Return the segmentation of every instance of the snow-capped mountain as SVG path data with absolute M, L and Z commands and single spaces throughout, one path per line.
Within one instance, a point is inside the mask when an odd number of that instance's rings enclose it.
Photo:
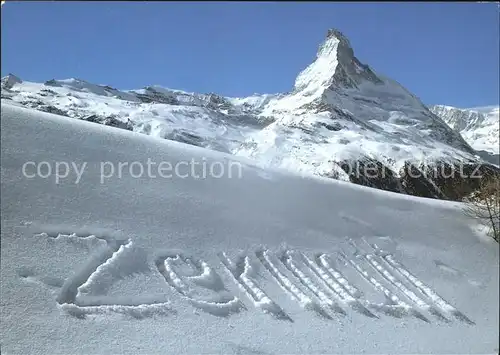
M 431 111 L 441 118 L 453 129 L 459 132 L 466 141 L 477 151 L 484 151 L 498 155 L 500 151 L 500 136 L 499 127 L 500 123 L 499 112 L 499 106 L 492 106 L 464 109 L 441 105 L 430 106 Z
M 79 79 L 52 80 L 42 83 L 24 82 L 13 75 L 2 79 L 2 98 L 26 107 L 127 129 L 157 137 L 184 142 L 253 159 L 263 166 L 284 168 L 303 173 L 330 177 L 393 191 L 439 198 L 460 198 L 456 193 L 443 192 L 448 189 L 439 177 L 432 182 L 428 176 L 412 177 L 415 169 L 425 175 L 428 169 L 433 169 L 438 165 L 454 166 L 460 164 L 469 168 L 484 163 L 463 137 L 432 112 L 416 97 L 398 83 L 375 72 L 356 58 L 348 39 L 341 32 L 331 29 L 319 50 L 315 60 L 297 76 L 293 90 L 289 93 L 270 95 L 256 95 L 245 98 L 228 98 L 213 93 L 205 94 L 191 93 L 154 86 L 138 90 L 123 91 L 104 85 L 95 85 Z M 380 174 L 375 178 L 366 177 L 355 168 L 372 164 Z
M 337 30 L 330 30 L 325 41 L 320 47 L 315 61 L 298 75 L 292 94 L 272 98 L 261 115 L 277 118 L 273 123 L 247 140 L 248 147 L 237 152 L 274 165 L 278 164 L 323 175 L 329 175 L 335 170 L 343 180 L 349 178 L 335 163 L 364 157 L 382 162 L 396 172 L 400 171 L 408 161 L 415 163 L 430 163 L 441 160 L 452 161 L 473 159 L 471 147 L 457 133 L 452 131 L 417 98 L 396 82 L 377 74 L 368 66 L 363 64 L 356 58 L 347 38 Z

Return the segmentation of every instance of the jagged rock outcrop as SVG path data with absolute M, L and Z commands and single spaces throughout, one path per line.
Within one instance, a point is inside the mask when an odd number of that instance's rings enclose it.
M 161 92 L 157 91 L 154 87 L 146 87 L 143 93 L 136 93 L 136 95 L 142 103 L 160 103 L 172 105 L 179 105 L 179 102 L 176 97 L 172 94 L 168 94 Z
M 460 201 L 478 189 L 482 181 L 496 175 L 500 176 L 500 168 L 487 164 L 475 163 L 455 165 L 437 162 L 431 166 L 418 166 L 407 161 L 399 172 L 395 172 L 380 162 L 366 158 L 355 161 L 346 161 L 339 164 L 349 177 L 349 181 L 361 185 L 388 191 L 408 194 L 423 197 L 449 200 Z
M 19 84 L 22 83 L 22 80 L 18 77 L 13 74 L 10 74 L 9 72 L 9 74 L 1 79 L 1 89 L 4 90 L 10 90 L 15 84 Z
M 80 117 L 82 120 L 94 123 L 102 124 L 104 125 L 122 129 L 133 131 L 133 127 L 132 123 L 128 120 L 127 121 L 123 121 L 112 115 L 106 117 L 100 116 L 93 114 L 95 115 L 91 115 Z

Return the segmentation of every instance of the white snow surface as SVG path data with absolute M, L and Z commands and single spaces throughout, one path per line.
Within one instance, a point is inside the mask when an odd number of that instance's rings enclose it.
M 305 177 L 276 169 L 262 169 L 239 157 L 167 140 L 153 139 L 140 134 L 24 108 L 3 101 L 1 117 L 1 304 L 0 341 L 3 354 L 110 353 L 154 354 L 209 353 L 239 354 L 298 353 L 497 353 L 499 337 L 499 246 L 482 236 L 482 227 L 462 214 L 462 204 L 401 195 L 319 177 Z M 241 178 L 189 178 L 134 177 L 128 169 L 100 184 L 100 162 L 143 162 L 148 160 L 173 163 L 194 160 L 210 163 L 241 163 Z M 55 164 L 59 162 L 87 163 L 78 184 L 73 170 L 56 184 L 53 176 L 28 178 L 21 173 L 24 162 Z
M 466 141 L 477 151 L 484 151 L 498 155 L 500 152 L 500 125 L 499 106 L 488 106 L 463 109 L 444 105 L 435 105 L 430 108 L 432 112 L 441 118 L 453 129 L 459 132 Z

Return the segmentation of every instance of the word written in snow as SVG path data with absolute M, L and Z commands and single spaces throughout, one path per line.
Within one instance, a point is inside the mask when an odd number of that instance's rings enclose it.
M 228 275 L 253 305 L 257 309 L 279 320 L 293 322 L 292 318 L 285 309 L 270 297 L 259 282 L 253 269 L 256 262 L 260 264 L 267 275 L 295 302 L 305 311 L 310 312 L 323 319 L 330 320 L 347 314 L 345 308 L 371 318 L 378 318 L 377 312 L 397 318 L 412 316 L 426 322 L 430 322 L 428 314 L 442 321 L 450 322 L 453 318 L 468 324 L 475 324 L 411 272 L 391 254 L 374 244 L 366 243 L 370 250 L 364 251 L 351 239 L 350 244 L 356 249 L 353 258 L 340 250 L 337 256 L 358 275 L 370 289 L 383 295 L 386 301 L 380 304 L 364 299 L 364 293 L 339 270 L 330 254 L 318 252 L 311 257 L 300 251 L 288 249 L 277 252 L 262 248 L 248 255 L 241 255 L 232 259 L 223 251 L 217 255 Z M 101 295 L 118 278 L 140 272 L 141 267 L 130 261 L 142 259 L 137 255 L 141 252 L 131 240 L 119 241 L 92 235 L 84 237 L 73 234 L 50 235 L 43 233 L 36 236 L 52 240 L 70 242 L 97 241 L 106 246 L 88 260 L 86 264 L 64 282 L 57 296 L 57 302 L 69 313 L 79 317 L 93 314 L 122 313 L 139 318 L 176 312 L 167 299 L 160 300 L 156 297 L 148 297 L 118 299 L 91 296 L 93 292 Z M 154 261 L 157 271 L 173 291 L 200 311 L 221 317 L 226 317 L 247 310 L 242 300 L 228 291 L 221 276 L 207 262 L 180 252 L 171 252 L 157 256 Z

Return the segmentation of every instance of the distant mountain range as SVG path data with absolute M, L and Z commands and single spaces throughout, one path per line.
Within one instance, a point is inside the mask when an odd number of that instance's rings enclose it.
M 320 46 L 314 61 L 297 76 L 293 89 L 289 93 L 256 95 L 244 98 L 223 97 L 214 93 L 198 94 L 154 86 L 136 90 L 119 90 L 110 86 L 93 84 L 80 79 L 50 80 L 44 83 L 26 82 L 12 74 L 2 78 L 2 99 L 26 107 L 130 130 L 161 138 L 174 140 L 253 159 L 260 166 L 285 168 L 296 172 L 334 178 L 392 191 L 427 197 L 457 200 L 477 188 L 478 180 L 430 175 L 441 167 L 471 171 L 477 167 L 483 174 L 498 173 L 497 167 L 485 162 L 484 158 L 494 163 L 493 154 L 498 154 L 498 107 L 482 110 L 464 110 L 443 106 L 426 107 L 418 98 L 395 81 L 383 76 L 356 58 L 348 39 L 339 30 L 331 29 Z M 377 173 L 370 176 L 365 171 L 368 166 Z
M 465 140 L 485 159 L 499 165 L 500 135 L 499 129 L 500 125 L 499 110 L 499 106 L 491 106 L 463 109 L 441 105 L 430 106 L 430 110 L 445 121 L 451 128 L 460 133 Z

